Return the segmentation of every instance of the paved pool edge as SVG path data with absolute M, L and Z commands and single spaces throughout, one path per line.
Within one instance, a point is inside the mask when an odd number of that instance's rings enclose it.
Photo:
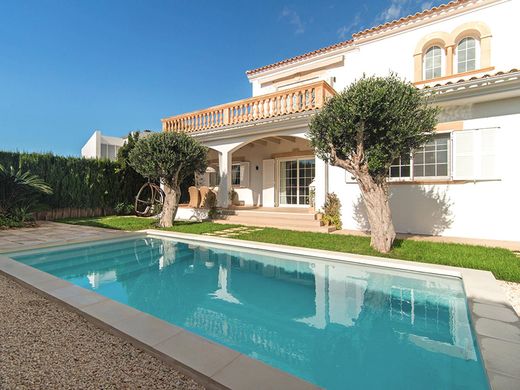
M 95 323 L 102 328 L 127 340 L 133 344 L 157 357 L 210 388 L 256 388 L 313 389 L 317 387 L 298 378 L 178 327 L 93 292 L 11 259 L 5 254 L 0 254 L 0 272 L 52 300 L 63 304 Z M 69 246 L 84 245 L 90 242 L 102 242 L 118 241 L 133 237 L 145 235 L 219 245 L 229 245 L 239 249 L 260 250 L 312 259 L 325 258 L 327 262 L 343 262 L 461 278 L 465 288 L 471 320 L 492 390 L 520 388 L 520 334 L 520 321 L 491 272 L 477 270 L 320 250 L 201 235 L 153 230 L 145 230 L 123 237 L 100 240 L 75 242 L 27 248 L 23 252 L 65 245 Z

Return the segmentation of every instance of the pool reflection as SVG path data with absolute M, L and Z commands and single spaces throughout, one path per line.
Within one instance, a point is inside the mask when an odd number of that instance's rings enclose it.
M 185 328 L 327 388 L 404 388 L 403 384 L 417 384 L 421 388 L 486 388 L 487 384 L 476 349 L 468 318 L 465 298 L 460 281 L 452 279 L 404 273 L 361 266 L 320 262 L 304 262 L 272 257 L 249 251 L 238 252 L 158 239 L 148 238 L 107 246 L 95 246 L 18 259 L 24 262 Z

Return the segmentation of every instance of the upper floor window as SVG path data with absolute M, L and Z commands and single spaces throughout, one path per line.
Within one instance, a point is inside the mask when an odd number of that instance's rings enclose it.
M 477 40 L 471 37 L 467 37 L 462 39 L 457 46 L 456 54 L 457 60 L 456 62 L 457 66 L 457 72 L 459 73 L 471 71 L 477 69 L 477 51 L 478 47 Z
M 424 56 L 424 63 L 423 67 L 424 71 L 424 79 L 426 80 L 441 77 L 442 73 L 442 51 L 441 47 L 437 46 L 431 46 L 426 52 Z

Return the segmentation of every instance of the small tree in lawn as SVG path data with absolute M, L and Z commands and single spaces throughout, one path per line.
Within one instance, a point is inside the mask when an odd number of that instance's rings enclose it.
M 187 176 L 205 172 L 207 165 L 207 148 L 188 135 L 176 132 L 165 132 L 150 135 L 139 140 L 129 154 L 129 163 L 136 171 L 148 179 L 160 181 L 163 186 L 165 197 L 161 219 L 159 224 L 163 227 L 171 227 L 175 218 L 181 193 L 180 184 Z
M 385 77 L 364 77 L 330 99 L 321 110 L 312 118 L 308 135 L 318 157 L 332 165 L 343 168 L 353 176 L 359 185 L 366 209 L 371 231 L 371 246 L 378 251 L 385 253 L 391 249 L 395 236 L 390 210 L 388 181 L 389 169 L 393 161 L 401 156 L 405 156 L 431 139 L 437 120 L 438 109 L 429 105 L 424 95 L 411 84 L 400 80 L 395 74 Z

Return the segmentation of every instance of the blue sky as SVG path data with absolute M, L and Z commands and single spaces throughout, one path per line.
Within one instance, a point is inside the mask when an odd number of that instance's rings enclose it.
M 141 129 L 159 130 L 162 117 L 190 111 L 250 96 L 250 87 L 244 71 L 347 39 L 355 32 L 439 4 L 441 1 L 393 0 L 378 0 L 367 2 L 348 0 L 303 1 L 285 2 L 271 0 L 245 1 L 73 0 L 0 0 L 0 150 L 49 151 L 64 155 L 79 155 L 81 147 L 96 128 L 108 135 L 123 136 L 132 130 Z

